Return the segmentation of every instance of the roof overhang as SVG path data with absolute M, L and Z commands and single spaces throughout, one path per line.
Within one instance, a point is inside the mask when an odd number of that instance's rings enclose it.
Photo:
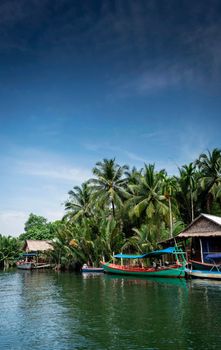
M 200 232 L 184 233 L 186 232 L 179 234 L 178 238 L 186 238 L 203 237 L 221 237 L 221 232 L 220 231 L 216 232 Z

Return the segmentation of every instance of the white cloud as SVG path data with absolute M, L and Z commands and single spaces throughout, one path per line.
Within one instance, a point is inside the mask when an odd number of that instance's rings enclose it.
M 33 148 L 26 148 L 24 149 L 16 147 L 15 146 L 12 156 L 7 159 L 9 167 L 12 167 L 14 172 L 20 174 L 20 175 L 31 176 L 46 178 L 54 180 L 66 181 L 71 182 L 74 184 L 80 184 L 88 179 L 91 175 L 91 171 L 87 168 L 86 168 L 74 163 L 71 159 L 63 157 L 58 154 L 52 153 L 46 151 Z
M 17 236 L 24 231 L 24 224 L 28 217 L 28 213 L 22 211 L 10 210 L 9 211 L 5 210 L 6 211 L 2 210 L 0 212 L 0 234 L 4 235 Z
M 147 132 L 142 134 L 141 136 L 148 139 L 154 139 L 158 138 L 157 139 L 161 137 L 162 136 L 164 136 L 164 132 L 162 131 L 155 131 L 153 132 Z
M 64 214 L 64 208 L 63 204 L 67 198 L 68 191 L 75 185 L 79 185 L 84 181 L 90 178 L 91 174 L 89 170 L 81 165 L 73 166 L 71 160 L 53 153 L 49 153 L 38 149 L 24 149 L 16 147 L 10 150 L 10 156 L 1 157 L 2 162 L 6 176 L 2 180 L 0 210 L 0 233 L 10 235 L 18 235 L 22 233 L 24 229 L 24 224 L 31 212 L 37 215 L 41 215 L 45 217 L 50 221 L 61 219 Z
M 54 164 L 52 161 L 50 165 L 50 163 L 42 161 L 35 162 L 29 161 L 17 161 L 17 171 L 22 174 L 43 177 L 67 181 L 71 181 L 73 183 L 81 183 L 85 181 L 90 177 L 91 173 L 86 169 L 78 167 L 73 167 L 69 165 L 65 164 L 64 165 L 60 164 Z
M 148 160 L 144 158 L 139 156 L 139 155 L 136 154 L 132 152 L 126 151 L 124 150 L 123 152 L 129 159 L 144 163 Z
M 4 235 L 17 236 L 24 232 L 24 225 L 28 218 L 30 214 L 31 213 L 27 211 L 5 210 L 1 210 L 0 213 L 0 234 Z M 64 210 L 52 210 L 48 209 L 36 208 L 36 210 L 31 212 L 33 212 L 37 215 L 39 215 L 43 216 L 49 220 L 47 221 L 53 221 L 58 220 L 62 218 L 64 214 Z

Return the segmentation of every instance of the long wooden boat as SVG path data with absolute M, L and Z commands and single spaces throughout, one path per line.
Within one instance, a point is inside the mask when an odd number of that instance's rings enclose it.
M 52 266 L 48 263 L 46 262 L 38 262 L 38 253 L 36 252 L 31 252 L 29 253 L 24 253 L 19 257 L 21 258 L 17 261 L 16 265 L 18 269 L 26 270 L 30 270 L 41 269 L 49 268 Z
M 26 270 L 30 270 L 41 269 L 50 268 L 51 266 L 50 264 L 42 263 L 25 262 L 17 262 L 16 265 L 18 269 Z
M 144 267 L 134 266 L 130 264 L 118 264 L 107 262 L 109 263 L 101 262 L 104 272 L 112 274 L 128 275 L 139 276 L 139 277 L 143 276 L 148 277 L 148 276 L 153 277 L 172 277 L 181 278 L 185 277 L 185 265 L 186 267 L 185 253 L 181 251 L 175 247 L 170 247 L 165 249 L 152 252 L 141 255 L 134 255 L 120 254 L 114 255 L 114 258 L 120 258 L 122 262 L 124 258 L 125 259 L 135 259 L 152 258 L 161 256 L 165 254 L 173 254 L 177 261 L 180 254 L 179 262 L 168 265 L 165 265 L 153 267 Z
M 186 273 L 189 278 L 197 278 L 210 279 L 221 280 L 221 272 L 217 270 L 209 270 L 211 271 L 205 270 L 196 270 L 186 269 Z
M 103 268 L 105 272 L 113 274 L 130 275 L 139 276 L 143 276 L 148 277 L 146 276 L 155 277 L 169 277 L 167 278 L 175 277 L 180 278 L 185 277 L 185 268 L 181 265 L 171 265 L 167 267 L 165 266 L 155 268 L 151 267 L 147 268 L 129 266 L 125 266 L 109 263 L 102 263 Z

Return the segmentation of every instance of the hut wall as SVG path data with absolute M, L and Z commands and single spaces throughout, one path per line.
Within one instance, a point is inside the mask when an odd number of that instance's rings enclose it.
M 203 256 L 204 262 L 210 262 L 208 261 L 207 260 L 207 255 L 210 253 L 221 253 L 221 238 L 219 237 L 199 237 L 201 238 L 196 237 L 192 239 L 191 252 L 191 259 L 198 261 L 201 261 L 201 255 L 200 238 L 202 243 Z

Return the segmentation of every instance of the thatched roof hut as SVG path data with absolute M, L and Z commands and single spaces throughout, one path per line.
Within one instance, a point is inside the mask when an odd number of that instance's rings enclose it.
M 216 216 L 207 214 L 201 214 L 189 225 L 178 235 L 175 238 L 176 242 L 185 241 L 186 250 L 188 257 L 189 261 L 202 268 L 208 260 L 209 254 L 221 254 L 221 217 Z M 174 244 L 174 239 L 169 239 L 161 244 L 166 245 Z
M 53 250 L 52 242 L 48 240 L 26 240 L 24 245 L 23 250 L 26 252 L 44 252 L 49 250 Z
M 219 217 L 212 215 L 206 214 L 202 214 L 196 218 L 192 223 L 177 236 L 177 238 L 185 238 L 204 237 L 221 237 L 221 217 Z
M 189 259 L 192 260 L 204 262 L 208 254 L 213 253 L 221 253 L 221 217 L 216 216 L 207 214 L 201 214 L 189 225 L 179 234 L 175 238 L 171 238 L 167 240 L 159 243 L 163 246 L 166 247 L 185 240 L 184 246 L 185 244 L 187 254 Z

